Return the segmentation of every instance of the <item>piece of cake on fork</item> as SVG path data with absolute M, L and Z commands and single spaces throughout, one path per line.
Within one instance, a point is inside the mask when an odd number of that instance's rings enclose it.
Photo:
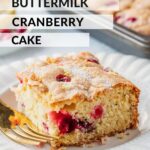
M 123 132 L 129 129 L 136 128 L 138 121 L 138 109 L 137 109 L 140 90 L 129 81 L 118 74 L 109 69 L 105 69 L 94 55 L 86 52 L 83 52 L 76 55 L 53 58 L 48 58 L 42 61 L 40 61 L 26 68 L 23 72 L 16 73 L 20 83 L 14 90 L 18 104 L 18 110 L 27 116 L 39 130 L 53 137 L 58 137 L 58 140 L 52 141 L 51 146 L 58 146 L 81 145 L 97 141 L 101 141 L 102 137 L 115 135 L 117 133 Z

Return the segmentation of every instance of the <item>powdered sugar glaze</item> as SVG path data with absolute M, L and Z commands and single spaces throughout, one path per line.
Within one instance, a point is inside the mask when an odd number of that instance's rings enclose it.
M 99 61 L 96 57 L 89 53 L 83 52 L 85 53 L 80 53 L 77 55 L 68 56 L 64 57 L 52 58 L 48 57 L 47 59 L 37 63 L 33 64 L 17 75 L 20 80 L 23 81 L 22 85 L 26 85 L 31 87 L 32 88 L 39 88 L 38 92 L 41 92 L 41 94 L 49 94 L 49 99 L 48 103 L 53 103 L 58 101 L 69 100 L 78 95 L 91 100 L 97 92 L 99 92 L 109 88 L 110 89 L 112 88 L 111 87 L 121 83 L 127 84 L 131 84 L 130 82 L 111 70 L 107 70 L 103 68 Z M 46 92 L 40 91 L 40 87 L 44 87 L 47 89 Z

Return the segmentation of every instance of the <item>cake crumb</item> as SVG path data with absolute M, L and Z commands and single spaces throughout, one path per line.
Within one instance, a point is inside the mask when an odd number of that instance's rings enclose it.
M 120 139 L 124 139 L 125 137 L 125 133 L 119 133 L 118 135 L 117 133 L 117 138 Z
M 107 137 L 103 137 L 101 140 L 101 144 L 104 145 L 105 145 L 107 141 Z
M 45 144 L 44 142 L 41 142 L 37 145 L 35 146 L 38 148 L 42 148 L 46 145 Z

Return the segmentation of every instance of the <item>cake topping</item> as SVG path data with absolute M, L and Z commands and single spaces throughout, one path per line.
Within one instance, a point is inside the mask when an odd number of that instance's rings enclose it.
M 59 82 L 70 82 L 71 80 L 72 79 L 68 76 L 61 74 L 60 74 L 56 76 L 56 80 Z
M 58 102 L 66 100 L 70 100 L 74 97 L 78 96 L 79 97 L 83 97 L 80 99 L 93 99 L 97 92 L 110 88 L 121 82 L 129 84 L 131 83 L 129 82 L 122 77 L 112 72 L 104 71 L 105 70 L 101 65 L 96 57 L 89 53 L 79 53 L 78 55 L 74 55 L 63 57 L 56 58 L 50 59 L 49 63 L 45 63 L 44 59 L 42 65 L 33 64 L 26 69 L 24 71 L 17 74 L 18 78 L 21 79 L 20 82 L 28 86 L 29 86 L 34 89 L 35 88 L 38 93 L 44 95 L 42 96 L 49 96 L 45 100 L 48 104 L 52 104 Z M 63 64 L 63 66 L 59 66 L 58 62 Z M 47 92 L 42 92 L 45 91 Z
M 97 106 L 96 105 L 91 113 L 91 115 L 94 119 L 98 119 L 102 117 L 104 111 L 102 106 L 100 105 Z

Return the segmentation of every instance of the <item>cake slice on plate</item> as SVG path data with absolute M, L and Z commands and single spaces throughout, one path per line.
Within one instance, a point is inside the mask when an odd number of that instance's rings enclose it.
M 137 127 L 138 119 L 138 110 L 137 110 L 139 94 L 140 92 L 138 88 L 129 81 L 109 69 L 104 68 L 96 57 L 89 53 L 83 52 L 76 55 L 54 58 L 47 58 L 46 60 L 40 61 L 26 68 L 23 72 L 16 73 L 20 83 L 17 88 L 14 89 L 19 111 L 26 115 L 33 123 L 41 131 L 55 137 L 59 140 L 51 142 L 51 146 L 72 145 L 81 145 L 99 140 L 99 141 L 105 136 L 109 136 Z

